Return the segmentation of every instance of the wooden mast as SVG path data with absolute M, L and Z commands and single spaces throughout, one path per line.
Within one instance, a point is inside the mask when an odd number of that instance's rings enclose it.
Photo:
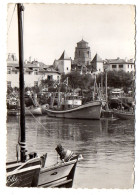
M 105 69 L 105 88 L 106 92 L 105 90 L 106 96 L 106 110 L 108 110 L 108 99 L 107 86 L 107 69 Z
M 18 35 L 19 53 L 19 79 L 20 97 L 20 139 L 19 143 L 21 147 L 20 152 L 21 163 L 26 161 L 26 154 L 25 143 L 26 139 L 25 134 L 25 108 L 24 91 L 24 60 L 23 43 L 23 27 L 22 14 L 24 10 L 24 8 L 22 4 L 18 3 L 17 5 L 18 23 Z

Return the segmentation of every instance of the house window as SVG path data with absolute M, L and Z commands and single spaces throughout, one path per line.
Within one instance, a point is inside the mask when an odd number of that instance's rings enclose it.
M 129 64 L 128 67 L 129 69 Z
M 11 87 L 11 81 L 7 81 L 7 87 Z
M 15 74 L 17 74 L 17 71 L 15 71 Z
M 132 64 L 131 67 L 132 69 Z
M 112 68 L 116 68 L 116 65 L 112 65 Z
M 119 68 L 123 68 L 123 65 L 119 65 Z
M 80 55 L 80 50 L 79 52 L 79 57 Z
M 54 79 L 53 78 L 53 76 L 52 75 L 48 75 L 47 79 L 50 80 Z
M 38 81 L 34 81 L 34 85 L 35 87 L 38 86 Z
M 68 71 L 68 66 L 67 69 Z
M 57 76 L 57 80 L 59 80 L 59 76 Z

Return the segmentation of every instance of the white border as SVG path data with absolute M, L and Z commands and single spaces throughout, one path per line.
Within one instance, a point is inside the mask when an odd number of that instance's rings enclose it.
M 5 60 L 7 56 L 6 55 L 6 34 L 7 24 L 6 26 L 7 3 L 15 3 L 20 1 L 10 0 L 1 0 L 0 3 L 0 193 L 3 194 L 19 194 L 17 193 L 24 194 L 32 193 L 35 195 L 39 193 L 49 194 L 49 195 L 54 193 L 57 194 L 75 194 L 79 193 L 82 195 L 85 193 L 90 194 L 96 194 L 94 195 L 101 194 L 113 194 L 117 195 L 123 194 L 121 195 L 135 194 L 139 194 L 138 190 L 139 180 L 139 167 L 138 169 L 139 163 L 139 153 L 138 149 L 139 143 L 138 144 L 139 136 L 138 122 L 136 118 L 136 122 L 136 152 L 135 167 L 136 165 L 135 172 L 135 186 L 133 190 L 123 190 L 113 189 L 115 190 L 110 189 L 106 190 L 104 189 L 100 190 L 94 189 L 90 190 L 86 189 L 77 189 L 79 190 L 74 189 L 70 189 L 66 190 L 62 189 L 31 189 L 23 188 L 25 189 L 7 188 L 5 186 L 5 163 L 6 159 L 5 155 L 6 147 L 5 149 L 6 137 L 6 112 L 5 108 L 6 102 L 6 65 Z M 136 22 L 137 26 L 136 31 L 137 29 L 136 36 L 136 73 L 137 71 L 136 78 L 136 83 L 139 83 L 138 75 L 139 70 L 138 55 L 137 56 L 138 50 L 138 45 L 139 41 L 138 36 L 138 10 L 139 6 L 137 0 L 47 0 L 43 1 L 35 0 L 22 0 L 19 2 L 28 3 L 60 3 L 93 4 L 131 4 L 136 5 Z M 137 106 L 136 113 L 136 117 L 138 116 L 138 86 L 137 84 L 136 99 L 136 108 Z

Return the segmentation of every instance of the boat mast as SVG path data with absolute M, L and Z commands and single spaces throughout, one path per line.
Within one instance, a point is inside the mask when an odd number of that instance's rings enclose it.
M 22 16 L 24 9 L 23 5 L 19 3 L 17 5 L 18 23 L 18 35 L 19 53 L 19 78 L 20 96 L 20 139 L 19 143 L 21 148 L 20 150 L 20 154 L 21 162 L 25 162 L 26 160 L 26 154 L 25 143 L 26 139 L 25 134 L 25 108 L 24 91 L 24 60 L 23 43 L 23 25 Z
M 94 100 L 95 100 L 96 88 L 96 76 L 95 74 L 94 86 L 93 99 Z
M 107 69 L 105 69 L 105 88 L 106 92 L 105 90 L 106 96 L 106 110 L 108 110 L 108 99 L 107 86 Z

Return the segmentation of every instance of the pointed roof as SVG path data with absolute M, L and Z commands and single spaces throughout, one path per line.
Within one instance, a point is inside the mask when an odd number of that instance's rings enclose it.
M 65 51 L 64 49 L 64 51 L 59 59 L 60 60 L 70 60 L 72 58 L 68 57 L 68 56 Z
M 82 39 L 82 40 L 77 43 L 89 43 L 87 42 Z
M 96 54 L 91 62 L 103 62 L 103 61 L 97 53 Z

